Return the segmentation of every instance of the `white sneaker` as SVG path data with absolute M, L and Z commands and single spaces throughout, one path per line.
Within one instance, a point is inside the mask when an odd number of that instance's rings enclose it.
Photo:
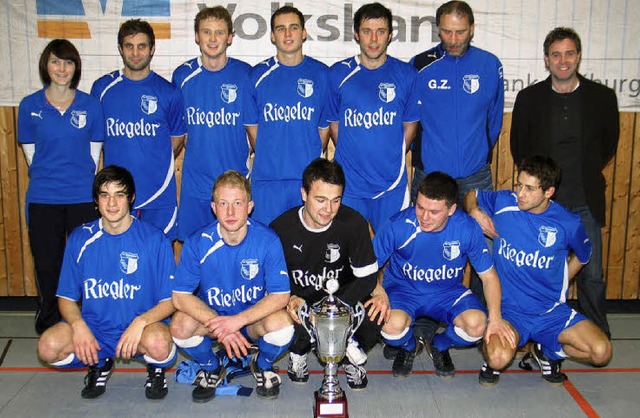
M 362 350 L 358 344 L 353 338 L 349 338 L 346 350 L 346 355 L 349 360 L 351 364 L 358 366 L 363 365 L 367 361 L 367 357 L 366 353 Z

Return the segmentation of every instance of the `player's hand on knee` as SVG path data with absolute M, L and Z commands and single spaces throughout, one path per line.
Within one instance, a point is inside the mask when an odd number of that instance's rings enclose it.
M 391 313 L 390 302 L 388 297 L 385 291 L 380 288 L 380 292 L 377 288 L 372 295 L 370 299 L 365 302 L 364 306 L 368 311 L 368 316 L 372 322 L 377 322 L 378 325 L 388 322 Z
M 294 295 L 292 295 L 287 306 L 287 311 L 292 318 L 296 323 L 301 324 L 301 322 L 298 316 L 298 310 L 301 304 L 305 302 L 304 299 Z
M 138 346 L 142 336 L 146 324 L 144 322 L 134 319 L 121 336 L 116 348 L 116 356 L 125 359 L 129 359 L 134 356 L 135 356 L 138 350 Z
M 74 352 L 77 358 L 85 364 L 88 365 L 93 365 L 97 364 L 99 360 L 97 351 L 101 350 L 100 346 L 92 332 L 84 321 L 76 321 L 71 325 L 73 330 L 73 336 Z
M 239 317 L 238 315 L 232 315 L 228 316 L 217 316 L 210 319 L 205 322 L 204 325 L 212 334 L 216 339 L 221 340 L 225 339 L 229 335 L 236 333 L 245 325 Z
M 248 340 L 239 332 L 237 332 L 228 335 L 220 341 L 223 345 L 229 358 L 239 358 L 248 355 L 248 350 L 251 346 Z
M 485 339 L 488 341 L 492 335 L 496 335 L 500 340 L 502 345 L 514 349 L 516 348 L 518 342 L 517 340 L 518 338 L 515 331 L 511 325 L 506 321 L 501 318 L 499 319 L 493 319 L 487 323 L 487 329 L 485 333 Z

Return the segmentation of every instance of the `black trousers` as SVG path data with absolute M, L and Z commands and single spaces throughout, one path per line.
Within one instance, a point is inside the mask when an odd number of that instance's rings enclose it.
M 35 330 L 40 334 L 61 320 L 58 308 L 56 295 L 66 241 L 69 234 L 78 226 L 86 222 L 97 219 L 98 215 L 94 202 L 77 204 L 52 204 L 30 203 L 28 207 L 28 224 L 30 244 L 35 266 L 36 278 L 39 294 Z

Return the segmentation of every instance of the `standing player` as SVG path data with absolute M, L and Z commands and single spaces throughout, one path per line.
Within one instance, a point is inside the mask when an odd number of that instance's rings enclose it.
M 216 388 L 225 376 L 226 372 L 211 347 L 214 340 L 223 344 L 229 358 L 247 356 L 251 341 L 257 341 L 259 354 L 251 360 L 251 370 L 257 382 L 257 393 L 260 398 L 274 399 L 278 396 L 281 379 L 273 370 L 273 362 L 286 351 L 294 335 L 292 321 L 285 309 L 289 300 L 290 289 L 282 247 L 276 233 L 259 223 L 248 221 L 248 216 L 252 209 L 251 192 L 248 180 L 238 172 L 226 171 L 214 183 L 212 209 L 218 219 L 186 239 L 175 276 L 173 303 L 178 311 L 171 321 L 171 333 L 177 345 L 201 365 L 192 395 L 193 402 L 207 402 L 215 397 Z
M 337 279 L 340 286 L 335 295 L 353 308 L 358 302 L 366 302 L 376 286 L 377 261 L 372 246 L 367 222 L 354 210 L 340 203 L 345 182 L 344 173 L 338 163 L 320 158 L 311 162 L 304 171 L 301 192 L 304 205 L 287 211 L 272 222 L 271 226 L 280 237 L 285 253 L 292 292 L 287 309 L 295 322 L 296 335 L 290 349 L 288 375 L 293 382 L 304 382 L 308 380 L 307 354 L 311 349 L 310 337 L 297 316 L 298 308 L 305 301 L 310 307 L 327 295 L 325 288 L 326 280 Z M 347 358 L 343 364 L 349 386 L 353 389 L 365 389 L 368 381 L 363 365 L 366 359 L 354 340 L 350 340 L 347 350 Z M 373 318 L 366 317 L 354 336 L 366 354 L 378 341 L 380 327 Z
M 568 307 L 566 300 L 569 282 L 590 259 L 592 248 L 579 215 L 573 214 L 551 199 L 560 182 L 560 167 L 549 157 L 534 156 L 520 161 L 516 192 L 504 190 L 499 192 L 471 191 L 465 196 L 465 208 L 482 227 L 485 234 L 494 238 L 494 260 L 501 279 L 503 292 L 502 305 L 504 318 L 517 333 L 518 344 L 522 346 L 529 340 L 536 340 L 532 353 L 539 365 L 544 380 L 554 385 L 562 385 L 567 378 L 559 369 L 564 358 L 571 357 L 597 365 L 606 365 L 612 354 L 611 344 L 604 332 L 583 315 Z M 509 364 L 516 348 L 504 345 L 499 339 L 487 339 L 484 349 L 490 364 Z M 490 367 L 485 363 L 479 376 L 480 384 L 491 385 L 498 383 L 500 367 Z
M 185 116 L 188 132 L 188 140 L 185 151 L 178 216 L 178 239 L 184 241 L 188 235 L 211 222 L 211 186 L 219 175 L 228 170 L 235 170 L 246 176 L 248 175 L 250 146 L 244 126 L 248 120 L 255 121 L 256 117 L 251 95 L 251 87 L 249 77 L 250 65 L 227 56 L 227 48 L 231 45 L 234 33 L 230 14 L 223 6 L 200 9 L 195 18 L 195 41 L 201 52 L 201 56 L 187 61 L 174 71 L 172 80 L 174 85 L 182 90 L 185 106 Z
M 256 152 L 251 177 L 256 209 L 251 217 L 266 224 L 285 211 L 300 204 L 300 181 L 303 170 L 313 159 L 320 157 L 328 142 L 329 126 L 324 113 L 325 105 L 328 101 L 327 65 L 303 54 L 302 46 L 307 36 L 304 17 L 299 10 L 291 6 L 283 6 L 271 16 L 271 41 L 277 48 L 276 56 L 255 65 L 251 74 L 255 99 L 259 113 L 258 124 L 249 132 Z
M 48 329 L 39 340 L 38 353 L 41 359 L 55 367 L 64 368 L 89 367 L 81 395 L 85 399 L 97 398 L 105 392 L 107 382 L 114 370 L 114 358 L 143 358 L 147 365 L 147 377 L 145 394 L 148 399 L 163 399 L 168 391 L 164 371 L 175 359 L 176 351 L 167 326 L 164 322 L 174 311 L 171 301 L 171 276 L 176 268 L 170 243 L 159 230 L 131 216 L 130 211 L 136 192 L 132 175 L 126 169 L 109 165 L 96 175 L 93 185 L 93 197 L 102 218 L 78 227 L 70 236 L 66 247 L 58 291 L 59 305 L 63 321 Z
M 159 228 L 172 240 L 176 238 L 176 219 L 177 215 L 176 186 L 174 172 L 174 156 L 180 152 L 186 131 L 182 98 L 178 89 L 150 69 L 150 63 L 155 51 L 155 37 L 152 27 L 145 21 L 134 19 L 123 23 L 118 32 L 118 48 L 124 64 L 124 68 L 103 76 L 93 84 L 91 93 L 102 102 L 106 124 L 106 136 L 104 148 L 104 165 L 115 164 L 127 168 L 133 175 L 137 185 L 138 195 L 132 213 L 137 217 Z
M 390 302 L 391 314 L 381 331 L 386 343 L 399 349 L 393 364 L 393 376 L 406 377 L 411 373 L 415 354 L 415 343 L 412 324 L 417 316 L 425 316 L 449 324 L 444 332 L 435 336 L 430 343 L 430 352 L 437 375 L 445 378 L 454 376 L 455 369 L 448 351 L 449 347 L 461 347 L 473 345 L 484 336 L 487 341 L 494 335 L 508 347 L 515 346 L 515 335 L 502 320 L 500 307 L 501 293 L 500 283 L 481 229 L 467 214 L 457 209 L 458 187 L 454 179 L 443 172 L 432 172 L 424 178 L 420 185 L 415 207 L 407 209 L 395 215 L 374 237 L 374 247 L 380 266 L 389 261 L 384 274 L 383 285 Z M 471 291 L 462 284 L 464 269 L 468 259 L 476 269 L 483 283 L 488 310 L 488 318 L 484 307 Z
M 354 15 L 354 36 L 360 47 L 360 55 L 334 63 L 330 70 L 331 100 L 328 117 L 331 124 L 332 138 L 337 141 L 335 158 L 344 168 L 347 182 L 342 202 L 360 212 L 370 222 L 373 229 L 377 230 L 390 216 L 407 207 L 409 203 L 405 162 L 406 150 L 414 135 L 419 117 L 417 101 L 412 98 L 416 73 L 409 65 L 387 55 L 387 48 L 392 38 L 392 15 L 390 10 L 379 3 L 363 5 Z

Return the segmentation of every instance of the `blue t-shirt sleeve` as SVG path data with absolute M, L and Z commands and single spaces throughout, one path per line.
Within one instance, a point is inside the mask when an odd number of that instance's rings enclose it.
M 503 67 L 501 62 L 496 57 L 496 67 L 495 71 L 498 77 L 495 93 L 491 101 L 488 113 L 488 119 L 487 126 L 492 145 L 494 145 L 497 141 L 502 128 L 504 109 L 504 98 Z
M 379 268 L 382 268 L 389 259 L 395 250 L 395 236 L 393 228 L 394 222 L 392 219 L 391 221 L 385 222 L 379 231 L 375 235 L 373 241 L 373 245 Z
M 326 120 L 330 122 L 339 122 L 339 93 L 338 84 L 336 80 L 339 76 L 339 73 L 336 68 L 332 67 L 329 71 L 328 82 L 328 101 L 326 107 Z
M 290 284 L 284 254 L 281 243 L 274 232 L 275 238 L 268 247 L 265 255 L 263 268 L 265 269 L 265 280 L 267 292 L 271 294 L 286 293 L 290 293 Z
M 583 264 L 589 263 L 592 253 L 592 246 L 582 222 L 578 218 L 578 221 L 571 224 L 574 226 L 569 237 L 569 247 L 574 252 L 578 259 Z
M 406 73 L 407 81 L 409 88 L 409 94 L 405 104 L 403 119 L 403 122 L 415 122 L 420 120 L 419 91 L 416 84 L 417 82 L 417 71 L 412 67 L 408 67 L 408 71 Z
M 167 116 L 169 125 L 169 130 L 172 137 L 180 136 L 184 135 L 187 131 L 184 115 L 184 105 L 182 95 L 179 89 L 175 88 L 173 91 Z
M 201 269 L 200 258 L 197 250 L 198 248 L 199 235 L 194 235 L 186 240 L 182 249 L 179 262 L 174 275 L 173 284 L 173 291 L 183 293 L 192 293 L 198 286 L 200 282 Z
M 24 98 L 21 102 L 19 106 L 18 115 L 18 142 L 22 144 L 22 143 L 26 143 L 30 144 L 35 143 L 36 137 L 36 133 L 33 125 L 30 119 L 30 109 L 32 100 L 30 96 Z
M 168 239 L 163 234 L 160 238 L 159 247 L 157 253 L 157 259 L 156 264 L 157 268 L 156 273 L 156 303 L 171 298 L 173 279 L 176 267 L 172 248 Z
M 63 261 L 56 295 L 70 300 L 79 301 L 81 297 L 81 290 L 82 276 L 80 267 L 76 261 L 78 253 L 78 247 L 77 243 L 78 229 L 76 233 L 72 233 L 67 242 L 63 258 Z
M 106 129 L 104 116 L 101 103 L 96 99 L 92 96 L 89 96 L 89 100 L 91 101 L 91 111 L 94 116 L 90 130 L 90 142 L 103 142 L 105 137 Z
M 468 256 L 473 268 L 479 273 L 487 272 L 493 265 L 492 255 L 489 249 L 483 233 L 479 225 L 473 219 L 469 219 L 469 223 L 470 227 L 469 232 L 469 241 Z
M 495 214 L 495 209 L 496 199 L 499 193 L 495 192 L 482 190 L 477 189 L 476 192 L 477 202 L 480 209 L 486 213 L 491 217 Z

